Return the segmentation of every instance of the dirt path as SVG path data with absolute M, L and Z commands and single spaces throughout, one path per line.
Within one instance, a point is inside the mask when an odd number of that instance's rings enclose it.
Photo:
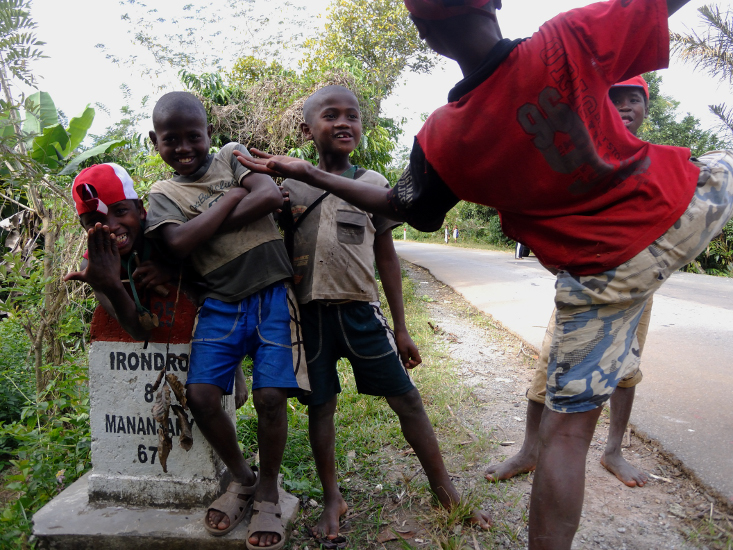
M 718 503 L 679 469 L 665 460 L 654 445 L 631 435 L 630 445 L 623 450 L 628 461 L 655 477 L 643 488 L 628 488 L 603 468 L 599 463 L 608 429 L 608 411 L 604 411 L 587 460 L 585 502 L 579 531 L 575 538 L 573 549 L 639 549 L 730 548 L 731 537 L 719 525 L 729 525 L 730 516 L 718 511 Z M 520 340 L 492 325 L 490 320 L 478 312 L 450 288 L 437 281 L 424 269 L 405 262 L 404 267 L 415 282 L 435 322 L 436 336 L 444 340 L 452 357 L 458 363 L 462 383 L 471 387 L 474 399 L 481 406 L 459 413 L 464 423 L 498 442 L 516 442 L 506 446 L 495 445 L 487 456 L 478 458 L 475 469 L 477 479 L 488 464 L 512 455 L 519 450 L 523 438 L 526 407 L 525 391 L 532 377 L 535 351 L 525 348 Z M 490 507 L 497 526 L 492 542 L 496 548 L 526 548 L 528 504 L 533 474 L 496 484 L 495 491 L 498 496 Z M 464 457 L 459 452 L 443 447 L 444 453 L 451 472 Z M 466 489 L 475 484 L 476 480 L 459 479 Z M 701 519 L 709 516 L 715 520 L 704 525 Z

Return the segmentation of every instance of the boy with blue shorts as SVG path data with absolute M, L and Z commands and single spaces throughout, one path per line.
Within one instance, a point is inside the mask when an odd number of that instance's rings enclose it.
M 175 257 L 189 259 L 206 287 L 193 338 L 187 385 L 187 402 L 201 431 L 234 477 L 225 494 L 210 505 L 203 523 L 213 536 L 229 533 L 252 508 L 253 515 L 248 528 L 247 548 L 281 548 L 284 544 L 277 480 L 287 436 L 286 399 L 309 389 L 306 370 L 298 360 L 301 339 L 291 321 L 297 319 L 297 309 L 289 283 L 292 272 L 283 242 L 270 213 L 282 205 L 281 193 L 270 177 L 249 173 L 236 159 L 232 152 L 247 153 L 241 145 L 230 142 L 214 155 L 209 153 L 212 129 L 202 103 L 190 93 L 175 92 L 164 95 L 154 107 L 151 139 L 162 158 L 175 172 L 173 178 L 156 182 L 151 189 L 146 234 L 160 238 Z M 246 354 L 253 359 L 253 402 L 258 415 L 259 472 L 246 463 L 237 443 L 236 428 L 222 408 L 221 397 L 232 393 L 235 374 Z
M 496 15 L 502 0 L 404 0 L 420 35 L 434 51 L 457 61 L 465 77 L 449 94 L 449 103 L 431 115 L 416 138 L 408 167 L 394 189 L 385 190 L 363 185 L 346 185 L 341 179 L 314 169 L 308 163 L 285 157 L 244 160 L 244 164 L 263 173 L 293 177 L 330 192 L 370 212 L 406 221 L 420 230 L 433 231 L 441 226 L 446 212 L 460 199 L 492 206 L 498 209 L 506 235 L 531 247 L 542 264 L 556 274 L 556 325 L 549 358 L 546 407 L 540 426 L 540 453 L 530 501 L 529 548 L 569 549 L 578 526 L 583 502 L 585 460 L 598 415 L 620 380 L 629 374 L 626 358 L 635 343 L 636 328 L 647 300 L 672 273 L 696 257 L 727 222 L 733 209 L 733 151 L 717 151 L 692 160 L 688 149 L 655 145 L 638 140 L 627 131 L 607 95 L 612 84 L 668 65 L 669 56 L 668 17 L 688 0 L 611 0 L 573 10 L 548 21 L 528 40 L 503 39 Z
M 374 216 L 336 197 L 294 179 L 283 181 L 283 190 L 289 197 L 280 221 L 292 237 L 292 254 L 295 288 L 302 316 L 303 332 L 312 393 L 299 399 L 309 407 L 309 438 L 324 493 L 324 510 L 312 533 L 318 542 L 328 545 L 345 542 L 338 537 L 339 519 L 349 510 L 339 490 L 335 461 L 335 437 L 334 416 L 340 391 L 337 361 L 344 356 L 351 364 L 358 391 L 363 394 L 384 396 L 399 418 L 403 433 L 423 466 L 432 490 L 445 508 L 451 509 L 461 500 L 444 466 L 436 438 L 418 392 L 407 372 L 421 362 L 419 352 L 406 330 L 401 282 L 401 270 L 390 231 L 399 224 L 380 216 Z M 378 173 L 351 165 L 348 157 L 358 145 L 362 132 L 359 104 L 353 93 L 342 86 L 327 86 L 312 94 L 304 104 L 302 130 L 306 138 L 314 141 L 320 159 L 318 169 L 338 176 L 348 182 L 356 182 L 386 190 L 388 181 Z M 374 272 L 375 262 L 393 316 L 394 330 L 390 329 L 378 303 L 379 294 Z M 476 511 L 470 521 L 488 528 L 488 516 Z

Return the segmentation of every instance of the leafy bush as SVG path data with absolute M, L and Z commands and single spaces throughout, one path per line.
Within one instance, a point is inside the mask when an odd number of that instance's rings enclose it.
M 31 529 L 30 521 L 33 514 L 92 466 L 90 460 L 91 440 L 89 422 L 89 405 L 86 369 L 75 363 L 67 363 L 60 367 L 53 367 L 55 379 L 51 382 L 37 402 L 26 401 L 18 421 L 4 425 L 0 422 L 0 440 L 14 441 L 13 457 L 3 476 L 4 489 L 13 492 L 15 497 L 0 512 L 0 548 L 23 548 Z
M 29 359 L 28 351 L 30 343 L 22 327 L 17 323 L 8 319 L 0 321 L 0 422 L 12 422 L 20 419 L 21 409 L 27 397 L 34 397 L 35 389 L 33 385 L 34 375 Z M 4 445 L 0 439 L 0 448 Z
M 720 235 L 713 239 L 705 250 L 698 256 L 694 262 L 685 267 L 685 271 L 696 273 L 705 273 L 711 275 L 733 277 L 733 219 L 727 223 Z

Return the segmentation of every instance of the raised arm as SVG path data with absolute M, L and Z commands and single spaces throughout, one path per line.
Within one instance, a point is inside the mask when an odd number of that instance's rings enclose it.
M 421 361 L 418 349 L 410 337 L 406 327 L 402 287 L 402 277 L 400 263 L 394 248 L 391 232 L 389 230 L 375 237 L 374 249 L 377 268 L 391 312 L 398 351 L 403 364 L 406 368 L 411 369 L 419 365 Z
M 236 151 L 234 153 L 243 165 L 254 172 L 275 176 L 292 178 L 325 190 L 364 210 L 393 219 L 397 219 L 396 214 L 390 207 L 387 199 L 389 190 L 385 188 L 362 182 L 341 177 L 318 169 L 306 161 L 292 157 L 282 156 L 272 156 L 252 148 L 252 152 L 257 158 L 245 156 Z
M 690 1 L 688 0 L 667 0 L 668 16 L 672 15 L 682 7 Z

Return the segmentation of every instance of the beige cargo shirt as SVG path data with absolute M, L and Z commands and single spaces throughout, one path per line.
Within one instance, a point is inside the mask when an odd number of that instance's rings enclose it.
M 330 194 L 308 215 L 297 229 L 294 236 L 293 266 L 296 296 L 301 304 L 316 300 L 353 300 L 371 302 L 378 300 L 378 288 L 375 275 L 374 237 L 399 225 L 396 221 L 370 214 Z M 291 210 L 295 221 L 324 191 L 296 180 L 288 179 L 283 182 L 283 188 L 290 192 Z M 360 177 L 359 181 L 388 188 L 389 184 L 383 176 L 373 171 L 367 171 Z

